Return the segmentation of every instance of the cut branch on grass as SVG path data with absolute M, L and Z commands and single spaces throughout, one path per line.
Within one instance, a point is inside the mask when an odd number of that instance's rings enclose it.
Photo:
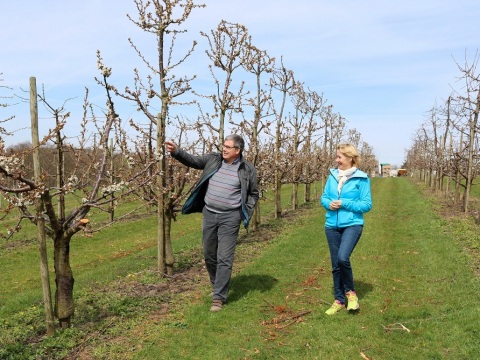
M 270 325 L 274 325 L 278 329 L 282 329 L 294 323 L 299 322 L 301 318 L 311 312 L 310 310 L 302 311 L 298 313 L 294 313 L 291 311 L 289 311 L 287 307 L 283 305 L 274 305 L 269 302 L 270 301 L 263 299 L 269 306 L 271 308 L 278 314 L 282 314 L 280 316 L 267 321 L 263 321 L 261 324 L 266 326 Z M 276 326 L 280 323 L 284 323 L 289 322 L 285 325 L 281 326 Z
M 367 356 L 362 352 L 360 352 L 360 356 L 363 358 L 361 359 L 370 360 L 372 359 Z
M 409 334 L 411 331 L 409 329 L 402 324 L 400 323 L 396 323 L 392 324 L 385 326 L 382 325 L 383 329 L 388 332 L 391 331 L 398 330 L 407 331 Z
M 317 300 L 322 303 L 327 305 L 331 305 L 331 302 L 329 302 L 320 298 Z

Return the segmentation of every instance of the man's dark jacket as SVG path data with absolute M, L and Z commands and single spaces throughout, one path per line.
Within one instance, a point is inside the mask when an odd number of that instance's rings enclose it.
M 199 156 L 194 156 L 179 148 L 170 155 L 185 165 L 197 169 L 204 169 L 201 177 L 196 184 L 187 200 L 182 208 L 182 214 L 187 214 L 197 212 L 202 212 L 203 208 L 205 204 L 204 199 L 208 185 L 209 178 L 220 169 L 224 157 L 219 153 L 215 153 Z M 241 156 L 238 172 L 241 189 L 241 216 L 245 228 L 247 228 L 254 210 L 255 205 L 259 197 L 256 171 L 254 167 L 250 162 L 246 161 Z

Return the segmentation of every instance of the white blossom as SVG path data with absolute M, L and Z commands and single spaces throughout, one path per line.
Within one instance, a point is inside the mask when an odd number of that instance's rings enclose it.
M 19 158 L 4 156 L 0 156 L 0 167 L 3 167 L 7 172 L 11 172 L 13 171 L 21 165 L 21 161 Z
M 100 70 L 102 71 L 102 75 L 106 77 L 109 77 L 111 75 L 112 71 L 112 69 L 108 67 L 104 67 Z
M 31 200 L 27 199 L 26 200 L 23 196 L 20 196 L 16 197 L 9 197 L 5 199 L 11 204 L 16 207 L 20 207 L 24 206 L 33 205 L 33 203 Z
M 79 180 L 78 181 L 78 177 L 75 175 L 73 175 L 69 177 L 67 181 L 67 186 L 69 187 L 73 187 L 77 185 Z
M 128 186 L 128 183 L 122 181 L 116 184 L 112 184 L 108 186 L 102 187 L 101 191 L 103 195 L 113 194 L 114 193 L 120 191 L 125 187 Z
M 126 159 L 128 167 L 130 168 L 134 167 L 135 163 L 135 160 L 133 156 L 132 155 L 128 155 Z

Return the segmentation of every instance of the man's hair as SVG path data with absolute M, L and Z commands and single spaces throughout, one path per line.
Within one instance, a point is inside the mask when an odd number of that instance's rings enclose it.
M 239 135 L 233 134 L 226 136 L 225 140 L 228 140 L 233 141 L 235 147 L 240 149 L 240 154 L 242 154 L 244 149 L 245 145 L 244 139 Z

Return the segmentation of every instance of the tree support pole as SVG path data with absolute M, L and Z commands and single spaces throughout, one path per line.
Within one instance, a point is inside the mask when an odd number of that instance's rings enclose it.
M 37 235 L 39 243 L 40 266 L 44 305 L 45 309 L 47 334 L 50 336 L 54 334 L 55 330 L 52 306 L 48 264 L 48 259 L 46 243 L 45 228 L 45 221 L 43 217 L 44 208 L 43 204 L 43 200 L 41 196 L 37 196 L 35 202 Z M 41 184 L 41 170 L 39 156 L 39 143 L 38 120 L 36 77 L 30 77 L 30 104 L 31 126 L 33 153 L 34 174 L 36 184 Z

